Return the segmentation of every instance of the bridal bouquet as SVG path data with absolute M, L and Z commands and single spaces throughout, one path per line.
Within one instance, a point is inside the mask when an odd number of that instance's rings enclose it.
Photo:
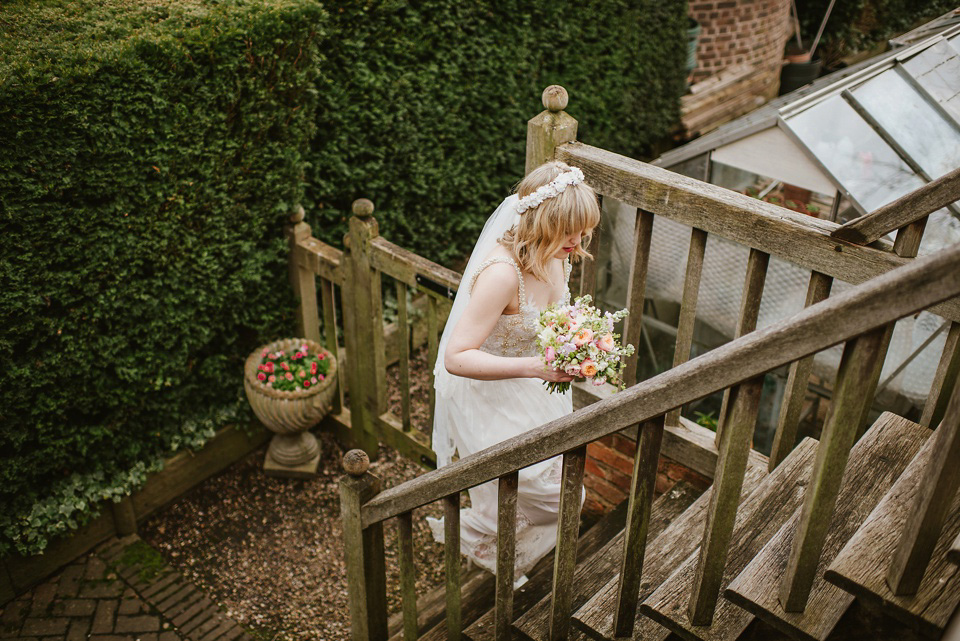
M 619 343 L 619 335 L 613 332 L 614 324 L 628 314 L 626 309 L 613 313 L 608 312 L 602 313 L 591 304 L 593 297 L 586 295 L 576 299 L 572 305 L 551 305 L 540 314 L 537 341 L 538 350 L 545 365 L 565 371 L 569 375 L 585 378 L 598 386 L 608 382 L 615 385 L 620 389 L 624 388 L 622 376 L 626 358 L 634 353 L 634 347 L 628 344 L 624 346 Z M 564 392 L 570 388 L 570 382 L 544 382 L 550 392 Z

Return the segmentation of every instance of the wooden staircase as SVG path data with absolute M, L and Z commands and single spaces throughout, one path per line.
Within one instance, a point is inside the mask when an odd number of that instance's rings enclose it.
M 654 222 L 659 217 L 691 228 L 672 369 L 636 382 L 636 353 L 627 364 L 627 389 L 618 392 L 574 384 L 576 411 L 396 486 L 385 489 L 368 464 L 380 440 L 428 461 L 430 448 L 411 436 L 406 319 L 399 323 L 401 416 L 387 410 L 381 276 L 395 280 L 398 302 L 412 289 L 427 297 L 427 343 L 433 362 L 443 307 L 459 284 L 460 276 L 379 238 L 370 201 L 357 200 L 347 248 L 340 255 L 319 244 L 300 223 L 293 231 L 303 326 L 319 335 L 313 277 L 320 275 L 325 331 L 336 336 L 335 285 L 341 286 L 352 406 L 337 435 L 364 448 L 346 454 L 341 500 L 352 637 L 357 641 L 402 639 L 694 639 L 760 641 L 795 639 L 871 641 L 937 638 L 959 624 L 960 570 L 960 276 L 960 245 L 917 257 L 927 215 L 960 198 L 960 168 L 844 226 L 818 220 L 579 142 L 562 87 L 544 92 L 545 111 L 528 122 L 527 170 L 553 158 L 580 168 L 597 194 L 637 209 L 623 340 L 639 346 Z M 924 311 L 940 316 L 949 330 L 918 424 L 887 413 L 863 433 L 896 322 Z M 519 470 L 559 455 L 563 461 L 556 550 L 518 591 L 513 586 Z M 748 253 L 735 339 L 691 359 L 699 287 L 710 236 L 747 247 Z M 627 429 L 638 435 L 627 507 L 582 534 L 579 519 L 587 444 Z M 498 480 L 497 578 L 463 567 L 459 536 L 461 492 Z M 435 502 L 443 504 L 445 587 L 417 599 L 411 526 L 419 507 Z M 843 351 L 820 439 L 796 441 L 814 355 L 842 343 Z M 759 323 L 765 279 L 772 258 L 811 271 L 804 310 L 768 324 Z M 783 366 L 789 371 L 770 458 L 761 461 L 751 447 L 765 375 Z M 712 487 L 696 499 L 684 488 L 654 499 L 660 453 L 714 478 Z M 401 617 L 387 621 L 383 523 L 398 519 Z M 721 391 L 724 398 L 716 435 L 697 434 L 680 420 L 681 407 Z M 595 265 L 588 261 L 581 270 L 581 294 L 595 294 Z M 831 295 L 834 278 L 853 286 Z M 596 229 L 589 250 L 598 252 L 600 232 Z M 896 231 L 893 245 L 881 237 Z
M 581 537 L 574 578 L 572 639 L 620 639 L 665 640 L 673 633 L 685 639 L 728 641 L 742 638 L 755 617 L 791 638 L 822 641 L 844 638 L 830 635 L 857 597 L 892 615 L 927 638 L 938 639 L 960 601 L 960 568 L 947 558 L 960 529 L 960 495 L 956 499 L 934 554 L 934 559 L 916 597 L 894 598 L 883 578 L 884 563 L 903 525 L 904 506 L 912 499 L 935 444 L 927 428 L 890 413 L 884 413 L 852 448 L 809 600 L 802 612 L 785 612 L 777 596 L 792 540 L 801 516 L 803 492 L 813 470 L 817 441 L 806 438 L 768 475 L 766 458 L 753 452 L 746 471 L 739 510 L 724 575 L 724 598 L 718 602 L 711 626 L 690 624 L 687 607 L 711 490 L 699 496 L 683 482 L 654 501 L 636 618 L 632 635 L 620 637 L 613 632 L 620 552 L 623 546 L 626 502 L 604 517 Z M 553 557 L 549 554 L 531 573 L 529 582 L 514 592 L 513 639 L 548 641 Z M 474 575 L 464 578 L 461 600 L 464 613 L 463 636 L 471 641 L 494 640 L 493 577 L 477 569 Z M 420 639 L 441 640 L 449 637 L 440 615 L 420 628 Z M 442 589 L 421 598 L 417 605 L 420 612 L 437 612 L 444 599 Z M 895 625 L 873 629 L 872 639 L 905 639 L 903 627 Z M 399 616 L 391 621 L 392 639 L 402 639 Z

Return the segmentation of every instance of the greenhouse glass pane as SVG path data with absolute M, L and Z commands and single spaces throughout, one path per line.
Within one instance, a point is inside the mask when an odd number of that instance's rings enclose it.
M 868 213 L 905 194 L 925 184 L 863 119 L 838 94 L 816 105 L 786 120 L 788 126 L 808 149 Z
M 960 124 L 960 53 L 945 41 L 940 41 L 903 62 L 903 67 L 937 102 Z
M 960 131 L 947 120 L 894 69 L 875 77 L 853 90 L 853 94 L 866 110 L 915 161 L 933 180 L 960 166 Z

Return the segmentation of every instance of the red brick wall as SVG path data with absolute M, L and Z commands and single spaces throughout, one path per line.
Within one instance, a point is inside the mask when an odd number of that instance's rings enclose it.
M 636 442 L 619 434 L 615 434 L 603 438 L 588 445 L 585 467 L 584 485 L 587 492 L 584 508 L 584 512 L 591 515 L 603 514 L 624 500 L 629 493 Z M 698 488 L 705 489 L 711 483 L 709 479 L 687 468 L 668 458 L 660 456 L 656 487 L 656 491 L 658 495 L 669 490 L 678 480 L 684 480 Z
M 745 63 L 758 67 L 759 71 L 768 72 L 777 71 L 778 78 L 785 43 L 791 33 L 789 12 L 790 0 L 692 0 L 690 4 L 690 15 L 700 23 L 701 30 L 697 53 L 697 66 L 693 73 L 693 83 L 715 74 L 728 67 Z

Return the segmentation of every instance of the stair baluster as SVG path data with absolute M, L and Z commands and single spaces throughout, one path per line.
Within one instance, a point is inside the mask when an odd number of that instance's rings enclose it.
M 793 362 L 789 367 L 785 389 L 769 461 L 770 472 L 785 459 L 795 446 L 801 413 L 807 390 L 814 357 L 812 355 Z M 805 301 L 805 308 L 828 298 L 833 282 L 833 278 L 817 271 L 812 270 Z
M 937 541 L 941 534 L 948 510 L 960 484 L 960 466 L 956 465 L 960 457 L 960 380 L 955 385 L 943 420 L 932 437 L 936 440 L 933 455 L 924 472 L 918 496 L 913 505 L 887 573 L 887 582 L 893 593 L 899 596 L 916 593 L 930 560 Z
M 707 239 L 707 232 L 695 227 L 692 228 L 676 336 L 675 351 L 672 367 L 676 367 L 690 359 L 693 336 L 698 296 Z M 665 424 L 672 426 L 680 425 L 681 406 L 666 413 Z
M 511 626 L 513 619 L 514 576 L 516 543 L 517 498 L 519 473 L 516 471 L 498 478 L 497 560 L 495 607 L 495 641 L 509 641 L 511 637 Z
M 583 492 L 583 478 L 586 455 L 586 446 L 582 446 L 563 454 L 562 484 L 553 579 L 550 624 L 550 641 L 562 641 L 568 637 L 571 619 L 573 591 L 573 577 L 576 565 L 576 558 Z
M 626 527 L 625 531 L 614 627 L 617 636 L 628 636 L 632 634 L 635 621 L 646 545 L 655 490 L 658 462 L 663 433 L 665 417 L 661 415 L 653 420 L 642 423 L 638 431 L 638 445 L 635 455 Z
M 736 518 L 745 471 L 757 417 L 763 378 L 762 374 L 731 388 L 731 404 L 725 422 L 727 426 L 720 440 L 716 473 L 711 495 L 688 612 L 692 625 L 710 625 L 719 595 L 729 544 Z
M 414 641 L 418 638 L 417 601 L 415 582 L 415 570 L 413 546 L 412 510 L 398 516 L 398 553 L 401 597 L 402 603 L 404 641 Z
M 943 417 L 949 397 L 946 391 L 952 389 L 960 373 L 960 322 L 953 321 L 951 325 L 925 406 L 919 424 L 930 427 L 938 425 Z
M 838 372 L 831 406 L 821 435 L 810 483 L 805 492 L 801 517 L 791 548 L 791 552 L 780 590 L 780 602 L 786 612 L 802 612 L 812 586 L 850 450 L 856 440 L 865 411 L 872 397 L 865 394 L 884 351 L 891 323 L 849 340 L 845 346 Z
M 735 338 L 739 338 L 755 330 L 760 308 L 770 254 L 751 247 L 748 259 Z M 728 388 L 724 393 L 716 431 L 715 443 L 719 447 L 726 424 L 730 399 L 733 388 Z
M 460 493 L 456 492 L 443 498 L 444 512 L 444 551 L 446 590 L 446 618 L 448 639 L 452 641 L 459 641 L 461 637 L 461 592 L 460 569 Z

